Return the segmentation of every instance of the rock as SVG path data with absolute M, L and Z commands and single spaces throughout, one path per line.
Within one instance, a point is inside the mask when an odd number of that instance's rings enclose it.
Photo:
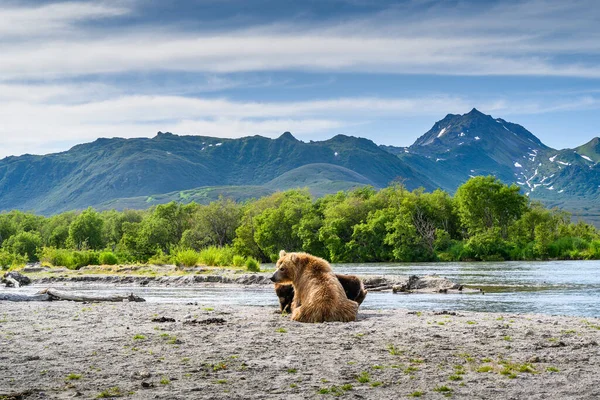
M 447 293 L 449 289 L 457 289 L 462 286 L 445 278 L 435 275 L 430 275 L 422 277 L 421 278 L 415 275 L 411 275 L 406 283 L 399 285 L 393 285 L 393 293 L 402 292 L 409 292 L 413 290 L 426 290 L 441 293 Z
M 22 286 L 29 285 L 31 282 L 30 278 L 15 271 L 11 271 L 4 274 L 2 281 L 7 287 L 18 287 Z

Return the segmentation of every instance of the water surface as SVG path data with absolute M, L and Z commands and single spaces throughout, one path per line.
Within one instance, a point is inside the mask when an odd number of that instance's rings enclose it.
M 403 308 L 414 310 L 456 310 L 513 313 L 535 313 L 600 317 L 600 261 L 555 261 L 550 262 L 452 263 L 435 263 L 399 264 L 387 263 L 365 264 L 333 264 L 334 270 L 340 273 L 362 275 L 415 275 L 438 274 L 465 285 L 483 289 L 485 294 L 395 294 L 387 292 L 370 292 L 361 307 L 368 309 L 380 309 Z M 186 287 L 155 287 L 90 285 L 74 286 L 69 284 L 70 290 L 93 291 L 107 293 L 135 293 L 150 302 L 175 303 L 193 302 L 208 307 L 227 305 L 279 306 L 271 285 L 259 286 L 222 285 L 218 286 L 203 285 Z M 41 288 L 36 286 L 22 289 L 29 293 L 33 293 Z

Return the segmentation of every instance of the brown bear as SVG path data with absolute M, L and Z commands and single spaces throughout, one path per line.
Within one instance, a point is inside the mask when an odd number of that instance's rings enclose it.
M 336 278 L 340 281 L 348 299 L 355 301 L 360 306 L 364 300 L 368 292 L 365 289 L 362 281 L 357 276 L 351 275 L 335 274 Z M 292 303 L 294 296 L 294 290 L 291 284 L 274 283 L 275 292 L 279 299 L 280 307 L 281 312 L 291 313 L 292 309 Z
M 291 283 L 295 293 L 293 302 L 291 319 L 300 322 L 327 322 L 336 321 L 347 322 L 356 320 L 358 308 L 358 303 L 348 299 L 340 282 L 336 277 L 327 261 L 306 253 L 287 253 L 282 250 L 277 265 L 277 269 L 271 280 L 276 283 Z

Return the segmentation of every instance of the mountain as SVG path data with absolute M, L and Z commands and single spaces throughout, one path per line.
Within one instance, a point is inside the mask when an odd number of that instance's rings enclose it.
M 559 206 L 589 219 L 600 221 L 600 208 L 596 205 L 600 198 L 600 145 L 598 137 L 584 145 L 571 149 L 556 150 L 545 145 L 536 136 L 520 125 L 487 115 L 473 108 L 469 113 L 461 115 L 450 114 L 436 124 L 409 147 L 380 146 L 385 150 L 395 155 L 417 170 L 428 171 L 427 175 L 437 186 L 452 192 L 473 175 L 494 175 L 506 183 L 519 185 L 524 193 L 551 206 Z
M 27 155 L 0 159 L 0 210 L 20 209 L 49 214 L 92 206 L 102 209 L 142 208 L 171 201 L 208 203 L 221 195 L 238 200 L 255 198 L 288 188 L 306 187 L 316 196 L 366 185 L 382 187 L 399 178 L 410 190 L 421 186 L 430 191 L 439 187 L 452 193 L 472 175 L 494 175 L 506 183 L 519 185 L 525 194 L 550 206 L 557 206 L 600 225 L 600 138 L 595 138 L 582 146 L 559 150 L 548 147 L 524 127 L 473 109 L 467 114 L 449 114 L 408 147 L 379 146 L 367 139 L 341 135 L 322 141 L 305 143 L 297 140 L 289 131 L 274 139 L 254 136 L 237 139 L 225 139 L 201 136 L 182 136 L 159 132 L 155 137 L 134 139 L 104 138 L 76 146 L 65 152 L 41 156 Z
M 365 184 L 383 187 L 399 177 L 411 188 L 422 186 L 432 190 L 435 186 L 430 180 L 400 159 L 380 148 L 370 140 L 341 135 L 325 141 L 306 143 L 296 140 L 288 131 L 276 139 L 255 136 L 238 139 L 226 139 L 198 136 L 181 136 L 159 132 L 154 138 L 122 139 L 99 139 L 91 143 L 78 145 L 65 152 L 41 156 L 27 155 L 0 160 L 0 210 L 19 209 L 51 214 L 63 211 L 101 205 L 139 203 L 139 198 L 160 197 L 173 198 L 177 192 L 194 189 L 200 193 L 208 187 L 212 194 L 231 192 L 231 186 L 247 186 L 247 196 L 238 190 L 236 196 L 241 199 L 275 190 L 314 185 L 315 193 L 320 194 Z M 321 171 L 314 180 L 316 168 Z M 131 199 L 119 203 L 116 199 Z

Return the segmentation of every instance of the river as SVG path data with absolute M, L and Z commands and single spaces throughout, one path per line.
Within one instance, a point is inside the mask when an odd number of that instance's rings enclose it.
M 413 310 L 456 310 L 507 313 L 535 313 L 589 317 L 600 317 L 600 261 L 554 261 L 550 262 L 435 263 L 409 263 L 333 264 L 334 270 L 339 273 L 361 275 L 416 275 L 437 274 L 470 287 L 481 288 L 485 294 L 395 294 L 388 292 L 370 292 L 361 308 L 373 310 L 397 308 L 405 308 Z M 195 302 L 207 308 L 225 304 L 230 305 L 275 306 L 279 304 L 271 286 L 244 286 L 232 285 L 184 287 L 154 287 L 90 285 L 76 287 L 69 285 L 73 290 L 98 291 L 116 293 L 134 292 L 148 301 L 167 303 Z M 30 293 L 41 288 L 34 286 L 24 290 Z

